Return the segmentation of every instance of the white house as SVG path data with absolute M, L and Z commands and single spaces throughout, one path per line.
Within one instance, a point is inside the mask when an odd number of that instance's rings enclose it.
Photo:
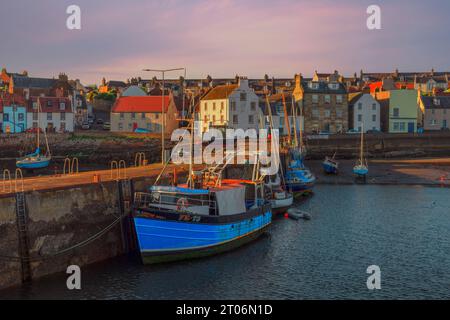
M 31 97 L 27 112 L 27 128 L 36 128 L 39 126 L 42 130 L 46 130 L 49 132 L 74 132 L 74 115 L 71 103 L 71 99 L 66 97 Z
M 364 131 L 372 130 L 376 130 L 380 131 L 380 106 L 379 102 L 375 99 L 368 93 L 363 94 L 359 93 L 354 95 L 349 95 L 349 128 L 355 129 L 359 131 L 364 127 Z
M 248 85 L 248 79 L 241 77 L 238 84 L 224 85 L 220 85 L 213 88 L 201 99 L 200 104 L 199 117 L 202 123 L 202 132 L 208 131 L 210 127 L 223 128 L 232 128 L 236 129 L 240 128 L 246 130 L 250 128 L 258 129 L 261 112 L 259 106 L 259 98 Z

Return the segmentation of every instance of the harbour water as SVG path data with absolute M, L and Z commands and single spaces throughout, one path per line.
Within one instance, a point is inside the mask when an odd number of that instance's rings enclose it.
M 312 214 L 312 221 L 295 221 L 283 218 L 275 220 L 269 234 L 250 244 L 235 251 L 206 259 L 152 266 L 143 266 L 137 257 L 122 257 L 82 268 L 82 290 L 69 291 L 66 287 L 67 274 L 61 274 L 34 281 L 31 285 L 0 291 L 0 299 L 20 298 L 25 299 L 413 299 L 450 298 L 450 193 L 448 188 L 433 188 L 417 186 L 333 185 L 317 185 L 314 196 L 298 206 Z M 366 284 L 368 275 L 365 270 L 371 265 L 378 265 L 381 269 L 381 290 L 368 291 Z

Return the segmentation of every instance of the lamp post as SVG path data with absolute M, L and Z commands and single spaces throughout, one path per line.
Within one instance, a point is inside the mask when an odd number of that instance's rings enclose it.
M 165 128 L 166 116 L 164 108 L 165 92 L 165 73 L 167 72 L 184 70 L 186 76 L 186 68 L 175 68 L 171 69 L 143 69 L 143 71 L 150 72 L 158 72 L 162 74 L 162 117 L 161 121 L 162 125 L 161 127 L 162 143 L 162 164 L 165 164 Z

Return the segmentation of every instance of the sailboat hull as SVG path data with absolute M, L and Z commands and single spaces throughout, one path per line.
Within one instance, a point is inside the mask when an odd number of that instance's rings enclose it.
M 330 162 L 324 161 L 322 164 L 323 170 L 324 168 L 325 173 L 332 174 L 337 174 L 338 170 L 338 167 Z
M 50 163 L 50 159 L 44 159 L 46 160 L 36 161 L 32 161 L 20 160 L 16 162 L 16 166 L 21 169 L 40 169 L 48 167 Z
M 353 173 L 358 176 L 361 177 L 365 177 L 368 173 L 368 169 L 363 167 L 356 167 L 353 169 Z

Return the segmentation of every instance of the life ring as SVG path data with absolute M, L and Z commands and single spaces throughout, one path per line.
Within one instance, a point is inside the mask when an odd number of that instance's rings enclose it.
M 181 198 L 177 200 L 177 211 L 181 211 L 182 209 L 184 212 L 189 204 L 188 200 L 185 198 Z

